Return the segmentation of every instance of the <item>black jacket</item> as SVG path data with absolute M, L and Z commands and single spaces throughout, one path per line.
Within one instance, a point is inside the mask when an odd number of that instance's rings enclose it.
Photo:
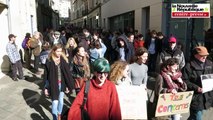
M 148 50 L 151 44 L 152 37 L 148 37 L 145 41 L 144 45 L 147 50 Z M 154 40 L 155 44 L 155 53 L 157 54 L 159 52 L 158 49 L 159 42 L 157 38 L 155 36 L 155 42 Z
M 46 62 L 45 69 L 46 73 L 44 77 L 44 80 L 48 80 L 49 84 L 50 95 L 51 95 L 52 100 L 58 100 L 59 93 L 60 91 L 59 92 L 58 79 L 58 68 L 55 64 L 53 60 L 47 60 Z M 65 88 L 68 87 L 70 91 L 71 90 L 74 89 L 74 81 L 71 75 L 69 68 L 69 64 L 61 57 L 60 63 L 61 73 L 61 91 L 65 91 Z
M 212 74 L 213 72 L 213 64 L 210 60 L 206 60 L 203 67 L 201 65 L 202 63 L 196 59 L 194 58 L 193 60 L 186 64 L 186 65 L 183 70 L 183 79 L 186 83 L 189 91 L 194 91 L 194 93 L 191 104 L 191 109 L 195 110 L 199 110 L 208 109 L 210 107 L 211 107 L 213 100 L 213 91 L 212 91 L 205 93 L 198 93 L 197 91 L 199 86 L 200 87 L 202 88 L 201 78 L 200 76 L 204 74 Z
M 181 70 L 185 65 L 185 58 L 183 53 L 179 48 L 178 50 L 177 45 L 173 50 L 169 47 L 161 52 L 159 58 L 159 63 L 158 61 L 159 65 L 159 67 L 162 63 L 166 63 L 164 62 L 170 58 L 177 58 L 179 61 L 179 66 Z

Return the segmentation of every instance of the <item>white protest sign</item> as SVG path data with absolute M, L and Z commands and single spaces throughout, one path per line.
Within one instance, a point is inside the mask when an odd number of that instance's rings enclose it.
M 213 90 L 213 74 L 204 74 L 206 75 L 201 75 L 202 86 L 203 92 L 203 93 L 208 92 Z
M 191 100 L 193 95 L 193 91 L 188 91 L 190 92 L 179 92 L 175 94 L 170 93 L 160 94 L 159 96 L 157 105 L 156 110 L 155 116 L 157 117 L 158 116 L 165 116 L 175 114 L 184 113 L 188 113 L 189 111 Z
M 146 103 L 147 99 L 147 93 L 144 86 L 116 86 L 119 98 L 120 104 L 121 109 L 122 119 L 147 119 L 147 107 Z

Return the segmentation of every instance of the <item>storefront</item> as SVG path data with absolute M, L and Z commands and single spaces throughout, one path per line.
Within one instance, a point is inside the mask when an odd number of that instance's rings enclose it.
M 134 28 L 134 20 L 135 22 L 134 18 L 135 14 L 134 16 L 134 11 L 130 11 L 132 12 L 129 12 L 119 15 L 111 17 L 109 19 L 110 30 L 113 31 L 117 30 L 121 29 L 119 30 L 123 30 L 127 27 L 132 28 Z

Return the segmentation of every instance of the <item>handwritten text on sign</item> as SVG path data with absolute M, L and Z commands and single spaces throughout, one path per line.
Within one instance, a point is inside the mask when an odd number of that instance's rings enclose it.
M 193 94 L 193 91 L 188 91 L 190 92 L 179 92 L 176 94 L 168 93 L 164 94 L 160 94 L 158 100 L 157 109 L 156 107 L 156 112 L 155 116 L 163 116 L 182 113 L 187 113 L 189 110 L 190 105 Z

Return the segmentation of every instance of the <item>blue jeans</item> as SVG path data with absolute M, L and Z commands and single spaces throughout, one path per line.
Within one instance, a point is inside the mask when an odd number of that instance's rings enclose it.
M 188 119 L 186 120 L 202 120 L 203 110 L 194 110 L 190 109 L 190 115 Z
M 64 100 L 63 101 L 64 97 L 64 92 L 60 92 L 59 95 L 59 96 L 58 100 L 53 100 L 52 103 L 52 110 L 53 120 L 57 120 L 58 114 L 61 114 L 62 113 Z M 61 91 L 61 84 L 59 84 L 59 91 Z
M 179 114 L 173 114 L 175 115 L 171 115 L 172 119 L 173 120 L 180 120 L 181 115 Z

